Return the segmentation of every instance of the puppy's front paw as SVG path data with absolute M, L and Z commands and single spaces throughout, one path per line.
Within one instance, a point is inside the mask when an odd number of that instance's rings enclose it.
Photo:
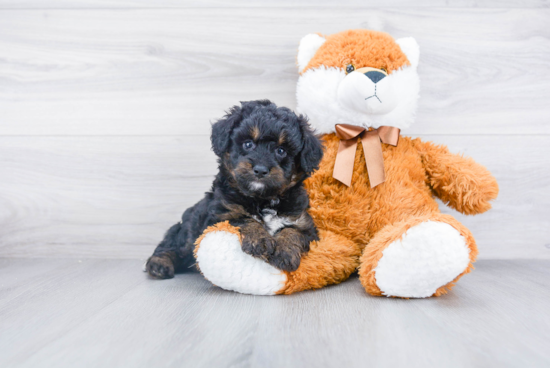
M 275 254 L 268 259 L 269 263 L 278 269 L 290 272 L 297 270 L 300 264 L 301 258 L 301 252 L 296 248 L 277 247 Z
M 169 257 L 165 257 L 151 256 L 148 260 L 146 264 L 146 270 L 153 278 L 162 279 L 174 278 L 174 266 L 172 261 Z
M 275 252 L 276 242 L 272 237 L 268 237 L 254 238 L 244 236 L 242 243 L 242 248 L 244 252 L 255 257 L 261 258 L 266 260 Z

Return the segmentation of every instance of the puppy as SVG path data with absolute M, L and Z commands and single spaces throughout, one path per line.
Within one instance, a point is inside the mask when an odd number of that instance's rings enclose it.
M 223 221 L 239 228 L 242 236 L 242 249 L 246 253 L 264 260 L 282 270 L 293 271 L 298 268 L 302 254 L 309 251 L 310 242 L 318 239 L 317 231 L 308 212 L 309 200 L 302 183 L 318 166 L 323 154 L 322 144 L 310 129 L 306 118 L 295 114 L 287 108 L 279 107 L 267 100 L 241 102 L 241 107 L 235 105 L 225 117 L 213 124 L 211 139 L 213 150 L 218 157 L 219 171 L 210 190 L 201 201 L 185 211 L 180 222 L 171 227 L 146 264 L 146 269 L 153 278 L 172 278 L 175 272 L 184 271 L 195 263 L 193 252 L 195 241 L 207 227 Z

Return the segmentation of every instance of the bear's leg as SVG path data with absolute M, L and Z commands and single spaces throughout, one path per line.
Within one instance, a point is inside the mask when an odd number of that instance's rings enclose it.
M 357 270 L 362 250 L 356 243 L 347 238 L 329 231 L 323 230 L 319 230 L 319 241 L 312 242 L 310 245 L 310 251 L 302 257 L 299 268 L 293 272 L 287 272 L 287 281 L 284 288 L 277 293 L 280 294 L 291 294 L 295 292 L 311 289 L 318 289 L 331 284 L 337 284 L 346 280 L 351 274 Z
M 478 252 L 473 236 L 468 229 L 451 216 L 435 213 L 430 215 L 410 218 L 409 220 L 386 226 L 372 238 L 361 256 L 359 274 L 361 282 L 369 294 L 408 298 L 421 298 L 445 294 L 451 289 L 460 277 L 471 271 Z
M 281 271 L 262 260 L 251 256 L 243 252 L 241 248 L 241 236 L 238 228 L 231 226 L 227 221 L 208 228 L 196 242 L 195 255 L 198 267 L 205 278 L 221 288 L 247 294 L 264 295 L 289 294 L 308 289 L 314 289 L 344 281 L 358 267 L 361 250 L 355 243 L 348 239 L 328 231 L 319 231 L 320 240 L 311 244 L 309 252 L 302 257 L 299 268 L 292 272 Z

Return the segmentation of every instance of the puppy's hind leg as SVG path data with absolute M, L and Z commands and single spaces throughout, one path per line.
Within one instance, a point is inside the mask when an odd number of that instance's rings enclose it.
M 158 245 L 153 254 L 146 262 L 145 269 L 153 278 L 162 279 L 174 278 L 175 272 L 182 271 L 187 267 L 192 264 L 194 259 L 192 254 L 193 246 L 193 242 L 187 244 L 187 234 L 181 222 L 172 226 L 167 232 L 162 242 Z

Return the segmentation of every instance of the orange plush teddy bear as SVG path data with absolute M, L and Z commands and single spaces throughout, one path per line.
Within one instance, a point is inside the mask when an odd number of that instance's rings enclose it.
M 361 283 L 369 294 L 411 298 L 438 296 L 447 292 L 461 276 L 471 271 L 478 252 L 473 236 L 468 229 L 451 216 L 440 213 L 435 197 L 462 213 L 471 215 L 486 212 L 498 193 L 498 185 L 494 177 L 482 166 L 470 159 L 450 153 L 446 147 L 400 135 L 400 130 L 408 128 L 413 122 L 419 90 L 417 68 L 419 57 L 418 45 L 413 38 L 394 39 L 387 34 L 368 30 L 350 30 L 325 37 L 315 34 L 306 35 L 300 43 L 297 61 L 300 73 L 297 89 L 297 109 L 309 117 L 311 125 L 323 138 L 326 148 L 320 167 L 306 182 L 311 207 L 309 211 L 319 231 L 320 240 L 311 244 L 310 250 L 302 259 L 299 268 L 293 272 L 282 271 L 241 251 L 239 230 L 224 222 L 211 227 L 197 240 L 195 252 L 197 263 L 205 277 L 222 288 L 253 294 L 287 294 L 342 282 L 358 269 Z

